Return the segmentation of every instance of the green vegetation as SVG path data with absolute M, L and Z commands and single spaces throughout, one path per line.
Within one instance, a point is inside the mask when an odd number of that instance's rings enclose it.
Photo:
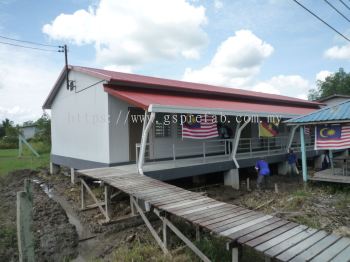
M 350 95 L 350 73 L 346 73 L 343 68 L 339 68 L 339 71 L 327 77 L 326 77 L 325 81 L 322 81 L 318 80 L 317 83 L 317 89 L 311 89 L 308 96 L 309 100 L 315 100 L 336 94 L 346 95 Z
M 50 155 L 49 152 L 50 148 L 42 143 L 32 143 L 33 148 L 38 151 L 41 157 L 34 156 L 25 146 L 23 149 L 23 156 L 19 158 L 18 155 L 18 149 L 0 149 L 0 177 L 5 175 L 12 171 L 23 169 L 36 169 L 42 167 L 48 167 Z
M 37 157 L 23 144 L 23 153 L 21 157 L 18 157 L 18 135 L 21 133 L 18 125 L 14 125 L 13 121 L 6 119 L 0 123 L 0 177 L 5 175 L 12 171 L 23 169 L 36 169 L 40 167 L 47 167 L 49 163 L 49 155 L 51 148 L 51 132 L 50 127 L 51 123 L 48 115 L 45 114 L 35 122 L 31 121 L 24 123 L 23 126 L 30 125 L 35 125 L 37 129 L 37 132 L 33 138 L 28 141 L 31 145 L 41 156 Z

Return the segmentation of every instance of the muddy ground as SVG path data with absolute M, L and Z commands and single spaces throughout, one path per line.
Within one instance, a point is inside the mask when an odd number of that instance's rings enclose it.
M 35 252 L 36 261 L 59 261 L 77 256 L 78 235 L 74 226 L 70 224 L 65 212 L 60 205 L 45 194 L 39 183 L 33 183 L 33 225 Z M 35 179 L 39 173 L 35 171 L 26 170 L 23 170 L 10 173 L 5 179 L 0 180 L 0 235 L 0 261 L 18 261 L 17 239 L 16 232 L 16 195 L 18 191 L 23 191 L 24 179 L 26 178 Z
M 164 256 L 141 219 L 137 217 L 126 219 L 117 223 L 106 225 L 100 225 L 99 221 L 104 218 L 95 208 L 85 212 L 80 211 L 80 186 L 70 184 L 70 178 L 64 175 L 65 171 L 58 175 L 50 176 L 46 169 L 39 172 L 17 172 L 8 179 L 6 183 L 1 183 L 0 194 L 0 210 L 11 210 L 4 215 L 0 212 L 0 223 L 6 225 L 7 231 L 1 230 L 0 234 L 6 236 L 7 241 L 0 240 L 0 255 L 16 260 L 15 230 L 15 210 L 14 206 L 15 192 L 22 189 L 23 183 L 23 177 L 31 177 L 46 183 L 42 187 L 48 191 L 51 199 L 37 187 L 35 191 L 37 195 L 35 217 L 42 216 L 40 220 L 36 218 L 36 235 L 37 243 L 36 254 L 40 254 L 42 261 L 62 261 L 66 258 L 76 257 L 75 261 L 199 261 L 175 236 L 171 236 L 170 242 L 172 257 Z M 223 185 L 220 179 L 214 182 L 203 179 L 201 184 L 193 184 L 191 180 L 183 181 L 173 181 L 172 183 L 204 194 L 215 199 L 272 214 L 286 219 L 350 237 L 350 191 L 348 187 L 342 186 L 331 186 L 324 184 L 311 185 L 305 188 L 300 177 L 272 176 L 265 189 L 261 191 L 254 190 L 254 176 L 250 180 L 250 190 L 247 190 L 246 180 L 242 181 L 241 190 L 234 190 Z M 224 248 L 224 241 L 204 232 L 201 242 L 196 243 L 214 261 L 230 261 L 230 256 Z M 112 200 L 114 217 L 122 217 L 130 213 L 129 200 L 126 195 L 120 194 Z M 194 241 L 195 233 L 192 227 L 183 221 L 173 218 L 173 222 Z M 243 261 L 259 261 L 260 257 L 248 250 L 243 250 Z M 103 192 L 100 186 L 90 181 L 90 185 L 96 195 L 102 198 Z M 148 216 L 157 232 L 161 233 L 161 225 L 155 217 Z M 274 192 L 276 183 L 278 188 L 278 193 Z M 76 226 L 69 225 L 68 220 Z M 67 212 L 68 216 L 64 213 L 63 209 Z

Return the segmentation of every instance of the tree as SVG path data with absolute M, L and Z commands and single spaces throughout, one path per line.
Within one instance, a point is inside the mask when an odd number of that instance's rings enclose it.
M 52 143 L 51 142 L 51 121 L 49 115 L 44 113 L 35 123 L 37 130 L 38 130 L 35 136 L 35 139 L 38 140 L 42 141 L 48 144 Z
M 318 80 L 317 81 L 317 88 L 315 89 L 311 89 L 308 96 L 309 100 L 314 100 L 322 98 L 336 94 L 343 95 L 350 95 L 350 73 L 346 73 L 343 68 L 339 68 L 339 71 L 327 77 L 324 81 Z

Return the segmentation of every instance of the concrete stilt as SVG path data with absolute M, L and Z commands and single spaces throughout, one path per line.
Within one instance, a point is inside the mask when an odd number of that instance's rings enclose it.
M 233 188 L 238 190 L 240 185 L 239 178 L 239 170 L 237 169 L 230 169 L 224 173 L 224 185 L 233 187 Z
M 78 181 L 76 173 L 74 168 L 70 168 L 71 182 L 72 184 L 76 184 Z
M 58 174 L 60 170 L 60 166 L 56 164 L 55 164 L 52 162 L 50 162 L 50 174 L 53 175 Z

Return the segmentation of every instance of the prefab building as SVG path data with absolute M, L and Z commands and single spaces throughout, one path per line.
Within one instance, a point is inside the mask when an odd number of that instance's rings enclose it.
M 234 169 L 253 165 L 255 160 L 263 155 L 275 163 L 284 159 L 287 148 L 292 146 L 297 150 L 299 145 L 298 136 L 293 135 L 297 130 L 280 124 L 278 135 L 268 138 L 259 137 L 259 120 L 274 117 L 288 119 L 318 110 L 320 104 L 295 98 L 230 88 L 151 77 L 77 66 L 69 66 L 68 73 L 64 68 L 43 106 L 44 109 L 51 109 L 52 146 L 51 159 L 52 164 L 65 166 L 77 169 L 82 169 L 115 166 L 127 166 L 137 171 L 163 180 Z M 183 115 L 188 116 L 188 114 L 226 116 L 225 126 L 232 132 L 229 138 L 194 139 L 184 139 L 182 135 L 182 126 L 179 120 Z M 309 155 L 314 154 L 311 136 L 309 142 Z M 67 74 L 69 80 L 67 85 L 66 78 Z

